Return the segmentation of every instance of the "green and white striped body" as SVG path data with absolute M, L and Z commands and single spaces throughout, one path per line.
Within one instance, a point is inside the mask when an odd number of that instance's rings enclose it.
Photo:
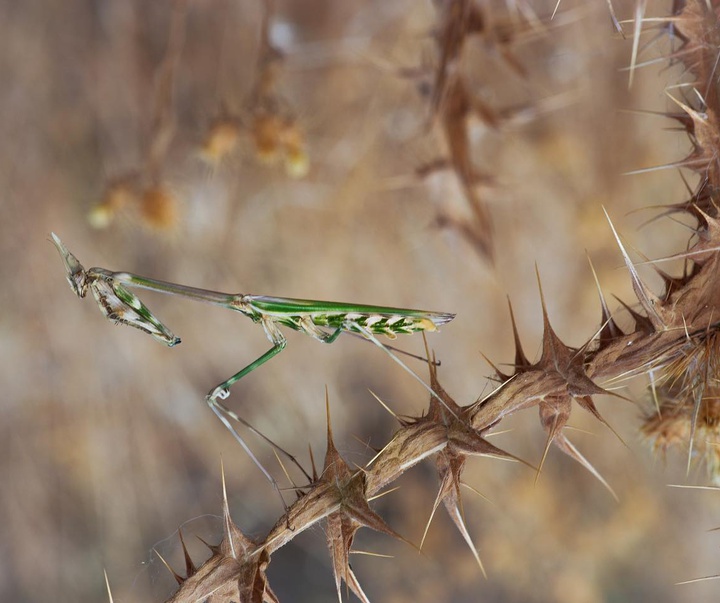
M 317 339 L 325 339 L 324 334 L 320 327 L 363 334 L 367 332 L 388 337 L 393 340 L 398 334 L 410 334 L 422 331 L 436 331 L 438 327 L 454 319 L 454 314 L 442 313 L 411 309 L 381 306 L 373 306 L 347 303 L 249 295 L 243 295 L 236 302 L 235 308 L 255 321 L 265 324 L 269 322 L 277 323 L 305 333 Z M 268 334 L 271 340 L 275 339 Z

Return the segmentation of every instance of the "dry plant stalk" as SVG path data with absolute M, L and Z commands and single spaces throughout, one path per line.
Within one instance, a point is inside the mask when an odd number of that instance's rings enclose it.
M 249 135 L 257 162 L 268 165 L 275 165 L 282 162 L 287 175 L 294 178 L 303 178 L 308 174 L 310 167 L 304 133 L 293 111 L 278 90 L 278 84 L 284 65 L 284 53 L 272 44 L 271 29 L 275 12 L 275 0 L 262 0 L 262 17 L 255 80 L 246 104 L 247 116 L 238 116 L 228 109 L 225 101 L 221 101 L 221 108 L 217 117 L 213 119 L 200 149 L 200 156 L 211 165 L 216 166 L 235 150 L 244 130 Z
M 188 560 L 188 578 L 177 578 L 181 585 L 170 601 L 174 603 L 240 601 L 254 603 L 277 601 L 264 574 L 274 552 L 308 528 L 325 519 L 339 600 L 342 581 L 363 602 L 369 601 L 347 561 L 356 531 L 364 526 L 401 539 L 370 506 L 369 501 L 412 466 L 433 457 L 440 484 L 434 507 L 443 504 L 481 567 L 479 555 L 464 524 L 459 487 L 463 466 L 468 456 L 481 455 L 516 458 L 486 441 L 487 432 L 514 412 L 536 407 L 548 441 L 583 465 L 607 486 L 602 477 L 568 439 L 564 430 L 575 403 L 606 424 L 594 405 L 593 396 L 609 392 L 601 386 L 652 371 L 658 403 L 657 411 L 646 419 L 642 429 L 658 450 L 681 445 L 689 448 L 689 457 L 702 454 L 714 480 L 720 480 L 720 405 L 718 401 L 718 372 L 720 316 L 720 217 L 715 196 L 720 189 L 719 100 L 715 75 L 720 41 L 718 10 L 699 0 L 691 0 L 685 5 L 677 2 L 675 12 L 660 26 L 682 43 L 667 59 L 682 62 L 691 78 L 682 100 L 675 100 L 682 111 L 667 114 L 681 123 L 694 145 L 691 155 L 678 164 L 698 172 L 701 181 L 688 201 L 670 207 L 668 211 L 686 214 L 697 223 L 687 250 L 674 257 L 685 259 L 686 269 L 680 277 L 672 277 L 659 270 L 666 287 L 659 296 L 645 285 L 617 235 L 617 241 L 629 271 L 639 308 L 626 307 L 636 322 L 630 332 L 622 332 L 611 315 L 600 291 L 601 322 L 598 331 L 579 349 L 565 345 L 553 331 L 542 296 L 544 331 L 541 358 L 532 364 L 524 354 L 513 318 L 516 353 L 513 371 L 508 374 L 496 369 L 499 387 L 487 397 L 460 408 L 439 384 L 436 366 L 429 362 L 431 386 L 444 403 L 431 397 L 428 411 L 419 417 L 401 419 L 393 438 L 366 466 L 352 471 L 335 448 L 328 416 L 328 444 L 323 471 L 308 484 L 297 489 L 298 497 L 263 540 L 253 543 L 242 534 L 229 516 L 226 498 L 224 503 L 225 539 L 211 550 L 213 556 L 198 569 Z M 463 100 L 462 106 L 453 110 L 458 116 L 469 110 L 460 79 L 448 73 L 448 66 L 458 57 L 464 36 L 482 26 L 482 20 L 467 1 L 439 3 L 443 12 L 442 56 L 435 83 L 433 106 L 438 111 L 453 98 Z M 452 160 L 462 163 L 468 159 L 457 153 Z
M 458 180 L 469 212 L 468 216 L 458 217 L 442 209 L 437 212 L 436 227 L 454 229 L 486 261 L 492 264 L 494 260 L 493 227 L 490 213 L 486 200 L 479 192 L 480 186 L 493 187 L 495 179 L 478 168 L 472 158 L 471 137 L 471 120 L 478 119 L 490 128 L 498 131 L 513 114 L 514 110 L 493 108 L 472 91 L 468 79 L 468 67 L 463 66 L 463 51 L 469 38 L 481 38 L 485 46 L 485 54 L 497 53 L 510 72 L 524 79 L 527 74 L 522 64 L 512 52 L 511 46 L 520 39 L 527 39 L 532 23 L 520 15 L 498 17 L 491 14 L 490 7 L 481 6 L 472 0 L 434 0 L 438 19 L 434 37 L 437 48 L 437 57 L 430 92 L 420 85 L 421 92 L 429 96 L 430 119 L 435 123 L 442 136 L 445 156 L 418 167 L 414 174 L 421 179 L 441 170 L 450 170 Z M 401 76 L 416 79 L 425 77 L 425 68 L 399 70 Z
M 718 259 L 720 248 L 720 218 L 717 199 L 720 182 L 718 155 L 720 151 L 720 99 L 717 75 L 718 54 L 720 47 L 720 9 L 716 3 L 690 2 L 674 4 L 674 14 L 663 27 L 680 41 L 680 45 L 669 57 L 672 62 L 681 62 L 686 68 L 689 82 L 681 99 L 673 98 L 680 111 L 667 114 L 683 126 L 693 145 L 691 153 L 676 165 L 696 171 L 701 181 L 688 201 L 671 206 L 667 211 L 690 215 L 698 225 L 687 252 L 676 254 L 687 262 L 681 277 L 671 277 L 660 271 L 666 285 L 659 315 L 677 324 L 678 316 L 685 321 L 683 342 L 678 342 L 655 388 L 657 407 L 655 412 L 646 418 L 642 431 L 651 441 L 655 449 L 665 451 L 671 447 L 688 447 L 688 464 L 695 454 L 703 459 L 714 482 L 720 485 L 720 414 L 718 382 L 718 362 L 720 351 L 717 330 L 719 316 L 716 307 L 720 291 Z
M 178 200 L 163 178 L 163 172 L 169 149 L 175 135 L 176 121 L 174 103 L 174 88 L 185 38 L 185 29 L 187 14 L 187 0 L 173 0 L 172 14 L 165 54 L 157 70 L 152 122 L 142 166 L 116 177 L 108 182 L 101 200 L 88 213 L 88 223 L 97 228 L 109 227 L 121 211 L 135 211 L 140 222 L 154 231 L 172 230 L 179 222 Z

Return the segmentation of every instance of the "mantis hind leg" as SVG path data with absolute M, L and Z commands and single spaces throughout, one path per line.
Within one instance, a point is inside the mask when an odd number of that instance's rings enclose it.
M 409 367 L 387 346 L 380 342 L 371 331 L 355 322 L 349 322 L 347 325 L 347 330 L 353 329 L 363 337 L 374 344 L 382 350 L 405 371 L 412 377 L 421 384 L 424 389 L 429 392 L 431 396 L 437 400 L 453 417 L 457 418 L 456 412 L 448 406 L 448 405 L 429 385 L 424 382 L 422 378 Z
M 324 336 L 319 339 L 322 343 L 331 344 L 336 340 L 343 331 L 342 327 L 337 329 L 331 333 L 324 333 Z
M 279 485 L 277 482 L 264 467 L 254 454 L 248 445 L 229 421 L 228 417 L 238 420 L 239 418 L 220 402 L 215 398 L 211 396 L 207 396 L 206 401 L 211 409 L 220 420 L 231 433 L 252 461 L 260 470 L 273 487 L 278 493 L 282 501 L 283 507 L 287 507 L 280 491 Z
M 315 324 L 309 316 L 304 316 L 296 322 L 296 328 L 300 330 L 320 342 L 330 344 L 334 342 L 344 330 L 341 326 L 331 332 L 327 332 Z
M 251 372 L 281 352 L 286 347 L 286 340 L 283 338 L 274 345 L 270 350 L 242 369 L 225 381 L 219 384 L 209 392 L 208 397 L 214 400 L 218 398 L 225 399 L 229 396 L 229 390 L 232 385 Z
M 287 511 L 287 506 L 283 497 L 279 484 L 264 467 L 251 450 L 245 441 L 240 435 L 231 423 L 229 418 L 244 426 L 270 444 L 276 450 L 284 455 L 302 472 L 309 482 L 313 480 L 295 457 L 277 444 L 236 413 L 228 408 L 217 399 L 207 396 L 206 401 L 211 409 L 235 438 L 252 461 L 260 470 L 272 486 L 277 493 L 285 510 Z
M 249 423 L 219 401 L 229 396 L 229 388 L 243 377 L 278 354 L 285 348 L 286 342 L 283 337 L 270 350 L 226 380 L 211 390 L 206 397 L 206 401 L 210 408 L 230 432 L 246 453 L 263 474 L 277 492 L 281 499 L 284 508 L 288 509 L 286 505 L 277 482 L 264 467 L 253 453 L 245 441 L 230 422 L 231 419 L 246 427 L 267 441 L 274 448 L 286 456 L 310 479 L 307 474 L 294 457 L 257 430 Z

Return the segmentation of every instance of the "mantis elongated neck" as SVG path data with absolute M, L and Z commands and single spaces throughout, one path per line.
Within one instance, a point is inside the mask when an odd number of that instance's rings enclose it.
M 173 295 L 179 295 L 190 299 L 237 310 L 243 299 L 243 294 L 231 294 L 192 287 L 146 277 L 126 272 L 110 273 L 111 278 L 128 286 Z

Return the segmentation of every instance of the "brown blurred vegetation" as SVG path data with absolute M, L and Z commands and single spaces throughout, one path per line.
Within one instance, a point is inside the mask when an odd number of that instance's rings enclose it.
M 156 295 L 143 298 L 184 343 L 170 350 L 130 329 L 113 329 L 89 302 L 81 303 L 69 292 L 47 233 L 54 230 L 87 267 L 96 265 L 219 290 L 425 308 L 458 313 L 456 320 L 428 341 L 442 361 L 439 379 L 459 404 L 469 403 L 490 388 L 481 352 L 497 363 L 513 361 L 506 294 L 513 302 L 526 351 L 535 353 L 543 330 L 534 265 L 539 269 L 553 326 L 570 345 L 582 345 L 596 330 L 601 310 L 584 250 L 591 256 L 605 290 L 629 299 L 631 287 L 601 208 L 605 207 L 629 242 L 651 258 L 682 250 L 689 233 L 667 219 L 639 229 L 653 212 L 630 214 L 635 209 L 681 201 L 686 195 L 681 179 L 670 171 L 627 177 L 622 172 L 682 159 L 689 144 L 660 117 L 623 113 L 624 109 L 667 110 L 664 90 L 680 73 L 662 63 L 640 70 L 628 91 L 629 40 L 614 34 L 604 2 L 563 2 L 555 22 L 548 21 L 553 3 L 531 3 L 544 26 L 520 27 L 510 62 L 493 39 L 471 38 L 460 65 L 472 94 L 507 118 L 494 127 L 475 119 L 469 129 L 474 165 L 492 178 L 478 186 L 494 222 L 494 267 L 487 263 L 458 228 L 438 228 L 438 214 L 462 218 L 467 210 L 462 186 L 448 170 L 418 178 L 415 171 L 445 155 L 445 138 L 430 118 L 431 101 L 402 70 L 436 65 L 435 10 L 430 2 L 278 0 L 271 35 L 283 58 L 276 85 L 283 113 L 301 125 L 310 168 L 303 179 L 258 159 L 251 132 L 262 18 L 259 1 L 188 0 L 183 44 L 173 70 L 171 104 L 156 105 L 174 6 L 171 1 L 0 2 L 0 204 L 2 208 L 0 350 L 3 390 L 0 425 L 1 529 L 0 598 L 4 601 L 104 601 L 103 567 L 108 570 L 116 602 L 165 600 L 175 585 L 152 551 L 183 567 L 176 531 L 180 524 L 195 557 L 207 554 L 194 535 L 216 542 L 220 536 L 220 457 L 225 462 L 232 516 L 247 535 L 264 534 L 282 512 L 275 495 L 202 401 L 207 390 L 268 348 L 261 329 L 226 312 Z M 371 599 L 381 601 L 711 601 L 714 585 L 672 586 L 678 581 L 715 573 L 717 494 L 668 489 L 664 484 L 703 481 L 703 473 L 684 474 L 684 458 L 657 463 L 637 434 L 640 409 L 616 398 L 600 402 L 602 413 L 629 445 L 627 449 L 589 417 L 574 413 L 575 441 L 615 488 L 619 504 L 580 466 L 552 451 L 538 483 L 523 466 L 485 459 L 469 462 L 463 478 L 495 504 L 465 494 L 465 515 L 489 575 L 484 581 L 460 537 L 441 512 L 433 522 L 422 555 L 385 537 L 360 532 L 356 548 L 394 555 L 393 559 L 356 556 L 353 568 Z M 371 398 L 370 389 L 399 413 L 420 412 L 428 395 L 375 348 L 348 336 L 327 347 L 290 332 L 287 351 L 234 387 L 228 404 L 286 448 L 306 460 L 308 443 L 319 459 L 324 452 L 324 387 L 328 388 L 336 443 L 348 462 L 364 463 L 394 430 L 394 420 Z M 268 576 L 282 601 L 332 600 L 334 592 L 324 536 L 318 528 L 275 554 Z M 418 466 L 376 505 L 393 528 L 415 543 L 420 539 L 436 493 L 435 473 Z M 538 462 L 545 443 L 534 412 L 512 418 L 493 442 L 532 462 Z M 130 197 L 156 185 L 152 207 L 127 203 L 104 230 L 92 227 L 87 217 L 112 184 L 131 176 Z M 239 118 L 237 145 L 212 166 L 199 158 L 209 127 L 225 111 Z M 518 17 L 502 3 L 481 4 L 500 21 Z M 271 450 L 248 435 L 267 468 L 277 468 Z M 168 145 L 156 166 L 147 167 L 154 143 Z M 642 381 L 619 393 L 643 399 Z M 620 19 L 631 16 L 632 5 L 615 3 Z M 403 346 L 421 353 L 421 341 L 406 337 Z M 647 13 L 665 14 L 669 7 L 657 2 Z M 661 56 L 662 43 L 647 50 L 646 58 Z M 170 126 L 157 129 L 170 106 Z

